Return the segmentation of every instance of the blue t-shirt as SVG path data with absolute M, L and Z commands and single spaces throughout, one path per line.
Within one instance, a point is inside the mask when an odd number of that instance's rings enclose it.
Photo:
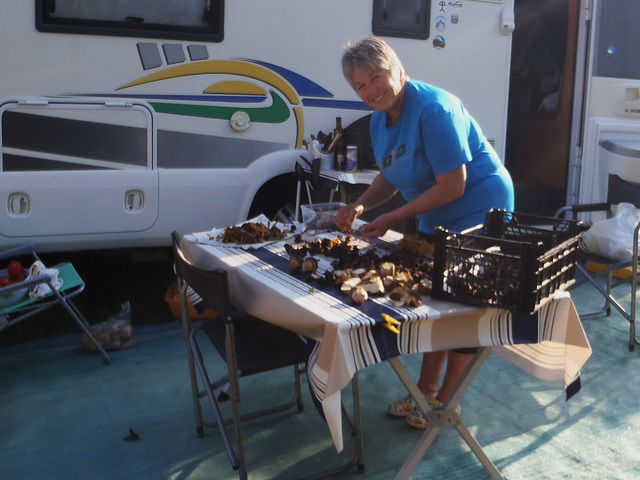
M 381 174 L 410 202 L 436 183 L 435 176 L 447 173 L 466 164 L 467 178 L 464 195 L 460 198 L 441 207 L 418 215 L 420 232 L 433 233 L 436 226 L 442 226 L 456 232 L 483 223 L 486 213 L 492 208 L 501 208 L 512 211 L 514 200 L 512 180 L 495 152 L 484 136 L 478 124 L 467 112 L 458 98 L 444 90 L 418 81 L 410 81 L 405 86 L 402 113 L 396 124 L 387 127 L 386 112 L 373 111 L 370 125 L 373 149 Z

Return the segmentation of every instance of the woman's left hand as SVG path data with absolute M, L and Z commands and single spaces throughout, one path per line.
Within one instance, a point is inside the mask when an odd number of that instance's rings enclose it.
M 365 237 L 370 238 L 375 238 L 379 237 L 384 236 L 389 229 L 394 225 L 395 221 L 391 213 L 387 213 L 379 216 L 372 221 L 361 226 L 359 230 Z

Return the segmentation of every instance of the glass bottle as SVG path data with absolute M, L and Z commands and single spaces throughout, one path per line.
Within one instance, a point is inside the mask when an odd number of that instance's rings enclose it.
M 342 117 L 336 117 L 336 126 L 334 130 L 333 148 L 334 158 L 334 169 L 337 170 L 344 171 L 346 167 L 346 143 L 344 137 L 344 133 L 342 125 Z

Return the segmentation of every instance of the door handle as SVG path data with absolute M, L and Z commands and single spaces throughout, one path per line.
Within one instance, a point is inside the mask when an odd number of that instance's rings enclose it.
M 29 195 L 25 193 L 21 192 L 17 192 L 9 195 L 8 202 L 7 206 L 9 215 L 13 217 L 19 217 L 28 215 L 30 211 L 30 202 Z
M 128 212 L 132 212 L 141 211 L 144 207 L 144 193 L 139 190 L 131 190 L 126 193 L 125 198 L 125 208 Z

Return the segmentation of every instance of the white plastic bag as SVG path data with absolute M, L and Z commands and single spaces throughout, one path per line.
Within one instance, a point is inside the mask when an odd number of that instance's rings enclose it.
M 41 261 L 36 261 L 30 268 L 29 278 L 34 278 L 43 275 L 49 275 L 51 278 L 51 284 L 57 291 L 61 288 L 63 281 L 58 275 L 59 271 L 54 268 L 46 268 Z M 30 287 L 29 296 L 31 299 L 35 299 L 44 296 L 50 292 L 51 290 L 47 283 L 41 283 Z
M 619 203 L 615 208 L 613 217 L 603 220 L 597 221 L 586 231 L 581 234 L 581 245 L 584 250 L 588 252 L 597 254 L 612 260 L 624 260 L 632 257 L 633 239 L 633 233 L 636 226 L 640 221 L 640 212 L 636 207 L 628 203 Z
M 137 339 L 133 332 L 131 322 L 131 310 L 130 301 L 121 304 L 122 310 L 111 316 L 106 320 L 90 327 L 90 331 L 97 342 L 100 345 L 106 350 L 116 350 L 131 347 L 137 343 Z M 81 338 L 82 344 L 88 349 L 92 351 L 96 351 L 96 347 L 85 332 Z

